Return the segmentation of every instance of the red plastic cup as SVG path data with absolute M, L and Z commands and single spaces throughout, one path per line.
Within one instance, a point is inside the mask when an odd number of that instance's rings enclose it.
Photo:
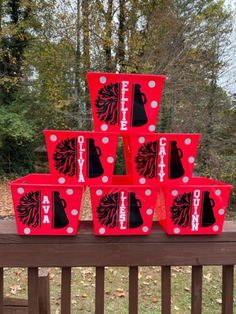
M 93 72 L 88 72 L 87 77 L 91 98 L 92 111 L 93 115 L 94 127 L 95 131 L 113 131 L 125 133 L 132 129 L 137 131 L 140 133 L 154 132 L 157 121 L 160 107 L 162 91 L 164 86 L 164 82 L 166 78 L 164 75 L 128 74 Z
M 57 179 L 60 184 L 68 183 L 66 184 L 76 183 L 85 185 L 90 184 L 110 184 L 113 173 L 116 156 L 117 145 L 118 139 L 118 135 L 114 133 L 107 133 L 76 131 L 45 130 L 44 132 L 46 139 L 46 143 L 48 155 L 50 171 L 53 177 Z
M 18 233 L 21 235 L 74 235 L 78 234 L 80 210 L 82 205 L 82 196 L 85 188 L 81 185 L 61 185 L 54 180 L 50 174 L 30 174 L 14 181 L 10 183 L 14 206 L 15 216 Z
M 222 182 L 202 177 L 192 177 L 188 184 L 176 184 L 168 183 L 162 186 L 158 193 L 156 208 L 157 218 L 167 234 L 176 235 L 193 235 L 216 234 L 221 234 L 229 199 L 230 192 L 233 186 Z
M 132 176 L 134 184 L 146 184 L 150 185 L 163 184 L 169 181 L 172 181 L 176 183 L 188 183 L 194 169 L 198 145 L 201 134 L 159 134 L 161 133 L 139 135 L 134 133 L 127 135 L 123 135 L 124 143 L 125 160 L 127 168 L 128 174 Z
M 95 235 L 101 236 L 120 235 L 147 235 L 151 232 L 153 216 L 157 193 L 157 187 L 146 187 L 131 185 L 131 181 L 125 176 L 115 176 L 112 185 L 100 186 L 91 186 L 90 189 L 93 217 L 94 231 Z

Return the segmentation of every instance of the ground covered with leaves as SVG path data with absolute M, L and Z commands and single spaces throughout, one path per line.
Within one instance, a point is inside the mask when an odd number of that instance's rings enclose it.
M 121 268 L 106 267 L 105 276 L 105 313 L 110 314 L 123 314 L 128 313 L 128 268 L 120 267 Z M 95 268 L 78 268 L 72 269 L 72 314 L 94 313 L 95 299 Z M 161 313 L 161 271 L 160 267 L 139 267 L 139 313 L 146 314 Z M 172 267 L 171 279 L 172 281 L 172 313 L 177 314 L 187 314 L 191 312 L 191 266 L 183 267 Z M 210 267 L 204 267 L 203 280 L 203 314 L 220 314 L 222 301 L 221 294 L 222 278 L 221 267 L 212 266 Z M 4 292 L 6 297 L 27 298 L 27 276 L 26 269 L 18 268 L 4 268 Z M 48 268 L 50 279 L 50 293 L 52 312 L 54 314 L 60 313 L 60 290 L 61 270 L 58 268 Z M 6 182 L 0 183 L 0 218 L 7 219 L 13 216 L 13 208 L 10 190 Z M 89 194 L 86 194 L 83 214 L 81 219 L 91 219 Z M 236 313 L 236 282 L 235 284 L 234 296 L 235 296 L 234 310 Z

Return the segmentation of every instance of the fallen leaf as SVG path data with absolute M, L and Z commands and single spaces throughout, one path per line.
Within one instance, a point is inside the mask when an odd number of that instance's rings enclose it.
M 152 301 L 152 303 L 157 303 L 158 301 L 158 299 L 157 298 L 153 298 Z
M 148 277 L 147 275 L 145 279 L 147 280 L 151 280 L 152 278 L 152 276 L 148 275 Z
M 222 304 L 222 299 L 220 298 L 218 299 L 216 299 L 216 301 L 218 304 Z
M 49 278 L 52 279 L 56 276 L 55 273 L 52 272 L 49 274 Z
M 117 288 L 115 294 L 117 297 L 125 297 L 125 293 L 124 289 L 121 288 Z
M 150 285 L 149 282 L 145 282 L 145 281 L 141 283 L 144 285 L 149 286 Z
M 124 292 L 124 289 L 120 288 L 117 288 L 116 291 L 119 292 Z
M 22 289 L 20 285 L 14 285 L 10 287 L 10 293 L 14 295 L 16 295 L 17 291 L 21 291 Z
M 211 273 L 207 273 L 207 274 L 203 276 L 209 283 L 212 279 L 212 274 Z

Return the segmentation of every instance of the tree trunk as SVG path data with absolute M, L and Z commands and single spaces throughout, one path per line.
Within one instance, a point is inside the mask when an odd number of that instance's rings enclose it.
M 137 60 L 136 60 L 135 56 L 137 56 L 137 48 L 139 48 L 137 45 L 136 41 L 137 39 L 137 30 L 136 26 L 137 22 L 138 2 L 138 0 L 132 0 L 131 3 L 131 8 L 129 14 L 128 29 L 129 27 L 128 36 L 128 47 L 127 51 L 128 57 L 127 55 L 128 61 L 128 69 L 131 69 L 128 71 L 135 72 L 136 72 L 136 64 Z
M 124 72 L 126 67 L 125 66 L 125 1 L 123 0 L 119 0 L 119 19 L 118 38 L 118 46 L 116 60 L 117 58 L 117 64 L 119 71 L 120 72 Z
M 209 100 L 207 104 L 206 112 L 207 116 L 206 127 L 206 136 L 204 151 L 203 161 L 203 165 L 207 168 L 211 169 L 210 165 L 212 161 L 211 150 L 212 152 L 212 142 L 214 138 L 214 111 L 216 111 L 216 103 L 217 81 L 218 77 L 217 72 L 217 62 L 218 58 L 217 53 L 217 46 L 213 47 L 212 46 L 211 63 L 211 71 L 209 87 Z
M 91 130 L 92 126 L 91 116 L 91 112 L 90 99 L 89 95 L 87 82 L 86 77 L 86 72 L 89 71 L 90 67 L 90 45 L 89 24 L 89 1 L 85 0 L 82 0 L 82 19 L 83 39 L 83 64 L 84 72 L 83 70 L 84 75 L 83 76 L 85 84 L 84 94 L 85 106 L 86 128 L 87 130 Z
M 113 0 L 108 0 L 108 8 L 106 13 L 105 14 L 105 22 L 106 20 L 105 29 L 104 48 L 106 65 L 105 70 L 109 72 L 114 70 L 114 66 L 112 60 L 112 52 L 111 54 L 112 48 L 112 20 L 113 4 Z
M 2 13 L 3 15 L 2 10 L 3 12 L 2 8 L 3 4 L 3 0 L 0 0 L 0 33 L 1 35 L 2 27 Z
M 2 44 L 1 40 L 2 36 L 2 21 L 3 9 L 2 11 L 3 0 L 0 0 L 0 56 L 2 56 L 3 52 L 2 48 Z M 2 94 L 3 96 L 4 89 L 2 85 L 0 84 L 0 105 L 2 105 L 3 101 L 3 97 L 1 97 Z M 3 66 L 1 58 L 0 59 L 0 75 L 2 75 L 1 71 L 2 72 L 3 72 L 2 70 Z
M 81 19 L 81 15 L 80 0 L 77 0 L 77 14 L 76 33 L 76 51 L 75 70 L 75 92 L 76 100 L 79 101 L 80 91 L 80 68 L 81 58 L 80 41 L 80 37 Z

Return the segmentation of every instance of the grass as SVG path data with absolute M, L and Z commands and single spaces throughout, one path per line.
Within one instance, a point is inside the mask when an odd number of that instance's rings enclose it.
M 105 276 L 105 313 L 112 314 L 124 314 L 128 313 L 128 268 L 123 268 L 106 267 Z M 77 314 L 94 313 L 95 295 L 95 268 L 73 268 L 72 273 L 72 313 Z M 160 267 L 140 267 L 139 272 L 139 313 L 144 314 L 161 313 L 161 271 Z M 172 267 L 172 314 L 187 314 L 191 312 L 191 267 L 186 266 L 184 267 Z M 221 267 L 211 266 L 204 267 L 203 278 L 203 314 L 221 314 L 221 285 L 222 281 L 221 272 Z M 13 269 L 7 268 L 4 273 L 5 281 L 5 296 L 12 297 L 26 298 L 27 292 L 27 277 L 25 269 Z M 60 313 L 60 268 L 48 268 L 50 275 L 51 299 L 52 313 Z M 234 312 L 236 312 L 236 299 L 234 305 Z M 236 286 L 234 290 L 234 295 L 236 295 Z

